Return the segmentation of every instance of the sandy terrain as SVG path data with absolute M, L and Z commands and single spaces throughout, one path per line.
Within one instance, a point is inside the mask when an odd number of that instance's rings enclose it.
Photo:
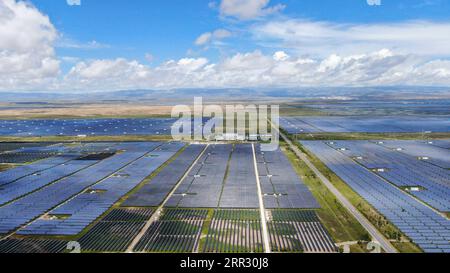
M 84 118 L 89 117 L 96 117 L 107 116 L 116 117 L 118 116 L 123 117 L 128 116 L 132 117 L 141 116 L 163 116 L 171 114 L 172 106 L 166 106 L 140 105 L 132 104 L 88 104 L 84 105 L 70 105 L 66 106 L 56 105 L 51 105 L 51 107 L 40 107 L 32 106 L 22 109 L 0 109 L 0 118 L 35 118 L 58 117 L 80 117 Z

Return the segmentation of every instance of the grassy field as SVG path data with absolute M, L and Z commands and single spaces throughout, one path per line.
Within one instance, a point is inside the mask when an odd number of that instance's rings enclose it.
M 14 167 L 15 167 L 15 165 L 9 164 L 0 164 L 0 172 L 5 171 Z
M 319 203 L 321 207 L 317 212 L 321 221 L 329 232 L 336 243 L 359 241 L 361 243 L 351 246 L 351 252 L 367 252 L 366 247 L 367 242 L 370 241 L 370 236 L 354 217 L 346 210 L 334 196 L 306 165 L 305 163 L 297 158 L 292 150 L 284 143 L 282 147 L 288 157 L 297 173 L 312 192 Z
M 204 248 L 204 246 L 206 242 L 208 233 L 209 233 L 209 228 L 211 224 L 212 219 L 214 214 L 214 209 L 208 209 L 208 213 L 206 218 L 203 223 L 203 226 L 202 226 L 200 238 L 197 250 L 197 252 L 201 252 Z
M 422 251 L 416 245 L 410 242 L 408 238 L 382 215 L 377 211 L 367 202 L 355 192 L 343 181 L 326 166 L 316 157 L 299 144 L 297 144 L 302 151 L 306 153 L 311 161 L 319 170 L 323 175 L 327 177 L 340 192 L 364 215 L 385 237 L 391 241 L 394 246 L 401 252 L 408 253 L 416 253 Z
M 283 116 L 324 116 L 328 115 L 328 114 L 317 109 L 316 109 L 302 105 L 292 104 L 293 105 L 287 104 L 283 104 L 281 105 L 280 106 L 280 115 Z

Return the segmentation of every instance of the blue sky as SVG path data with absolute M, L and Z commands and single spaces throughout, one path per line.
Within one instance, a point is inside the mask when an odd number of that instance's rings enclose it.
M 0 90 L 21 89 L 60 89 L 99 90 L 129 88 L 222 87 L 283 86 L 317 85 L 327 79 L 327 85 L 427 84 L 434 85 L 447 85 L 446 77 L 450 70 L 449 60 L 450 30 L 450 0 L 381 0 L 381 5 L 369 5 L 366 0 L 348 0 L 344 1 L 326 0 L 171 0 L 160 1 L 136 0 L 131 1 L 113 0 L 81 0 L 81 5 L 69 5 L 70 0 L 32 0 L 25 8 L 33 10 L 33 17 L 41 28 L 35 30 L 36 42 L 47 53 L 39 58 L 23 50 L 3 61 L 5 68 L 9 62 L 16 64 L 18 59 L 27 61 L 26 65 L 17 65 L 18 69 L 29 66 L 29 71 L 20 71 L 0 80 Z M 27 16 L 20 0 L 0 0 L 0 17 L 2 2 L 17 18 L 6 17 L 11 23 L 0 29 L 0 39 L 13 31 L 8 30 L 29 20 L 19 16 Z M 19 85 L 24 78 L 37 77 L 31 68 L 38 62 L 45 77 L 29 80 L 29 84 Z M 355 72 L 355 61 L 373 65 L 360 72 L 362 65 L 358 65 L 358 77 L 345 77 Z M 98 81 L 115 76 L 122 77 L 101 86 Z M 1 47 L 6 53 L 12 50 L 14 41 Z M 185 82 L 169 83 L 172 77 L 184 78 Z M 433 69 L 433 75 L 423 74 L 425 69 Z M 26 35 L 27 28 L 22 27 L 19 31 Z M 15 37 L 17 44 L 24 42 Z M 237 75 L 229 77 L 235 70 Z M 126 75 L 131 79 L 122 80 Z M 206 78 L 215 78 L 208 82 Z M 294 81 L 292 75 L 298 76 Z
M 178 59 L 186 56 L 189 50 L 198 50 L 193 43 L 200 34 L 219 28 L 238 28 L 256 23 L 254 21 L 238 22 L 223 19 L 219 17 L 217 8 L 211 8 L 209 4 L 214 1 L 204 0 L 187 1 L 183 0 L 155 1 L 141 0 L 126 1 L 120 0 L 82 0 L 81 6 L 69 6 L 65 0 L 32 0 L 31 2 L 40 10 L 49 16 L 56 28 L 69 40 L 80 45 L 95 41 L 105 46 L 99 46 L 99 50 L 86 49 L 58 48 L 58 55 L 68 55 L 82 58 L 108 58 L 123 57 L 145 61 L 145 53 L 153 54 L 155 63 L 171 59 Z M 278 14 L 273 17 L 285 16 L 295 18 L 303 18 L 312 20 L 348 23 L 398 22 L 408 20 L 448 20 L 450 16 L 450 1 L 440 0 L 383 0 L 381 6 L 369 6 L 365 0 L 348 0 L 344 1 L 328 0 L 282 0 L 271 1 L 271 5 L 282 4 L 286 6 L 282 14 Z M 244 35 L 229 40 L 233 45 L 230 50 L 237 48 L 241 50 L 253 50 L 259 47 Z M 220 53 L 213 49 L 212 52 L 201 52 L 214 61 Z

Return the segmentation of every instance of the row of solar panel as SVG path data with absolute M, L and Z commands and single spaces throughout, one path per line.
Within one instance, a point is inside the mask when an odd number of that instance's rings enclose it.
M 340 133 L 357 132 L 376 133 L 391 132 L 395 133 L 418 132 L 450 132 L 450 119 L 447 117 L 431 117 L 427 116 L 401 117 L 362 117 L 358 116 L 340 117 L 335 116 L 331 117 L 284 117 L 280 118 L 280 126 L 289 133 L 294 134 L 327 132 Z
M 431 159 L 433 155 L 440 154 L 443 162 L 450 162 L 450 150 L 443 149 L 426 144 L 417 144 L 407 141 L 336 141 L 329 145 L 344 154 L 352 158 L 356 161 L 370 170 L 374 170 L 381 177 L 389 181 L 397 186 L 409 191 L 409 193 L 417 197 L 440 211 L 450 211 L 450 171 L 435 165 L 428 160 L 422 160 L 421 158 Z
M 330 235 L 320 221 L 315 211 L 301 210 L 270 210 L 269 213 L 268 229 L 271 248 L 271 252 L 296 252 L 319 253 L 324 253 L 337 252 L 337 249 Z
M 171 135 L 172 126 L 177 129 L 180 125 L 177 119 L 169 118 L 147 118 L 143 119 L 83 119 L 63 120 L 59 119 L 45 120 L 0 120 L 0 136 L 54 136 L 58 135 L 69 136 L 87 135 L 91 136 L 95 135 L 99 136 L 112 135 Z M 201 130 L 201 124 L 191 123 L 191 127 L 193 130 Z M 203 119 L 203 123 L 207 121 L 207 119 Z
M 173 156 L 176 152 L 185 145 L 181 143 L 168 143 L 159 147 L 159 148 L 132 162 L 122 169 L 117 171 L 113 176 L 109 177 L 90 187 L 88 191 L 79 195 L 47 213 L 50 215 L 68 215 L 70 216 L 62 220 L 44 219 L 39 219 L 19 231 L 18 234 L 25 235 L 76 235 L 104 213 L 112 206 L 123 196 L 137 186 L 147 177 Z
M 201 157 L 193 167 L 187 176 L 181 182 L 174 195 L 169 200 L 166 206 L 171 207 L 190 208 L 194 207 L 203 208 L 213 208 L 218 206 L 223 185 L 226 174 L 228 161 L 233 147 L 232 145 L 209 145 Z
M 366 200 L 401 231 L 410 238 L 426 252 L 450 252 L 450 221 L 430 208 L 416 200 L 395 186 L 382 179 L 375 174 L 364 167 L 356 163 L 349 157 L 321 141 L 303 141 L 300 143 L 312 152 L 357 193 Z
M 150 182 L 145 185 L 127 199 L 121 206 L 136 207 L 155 206 L 159 206 L 185 174 L 189 168 L 205 148 L 205 145 L 189 145 L 179 156 L 154 177 L 152 178 Z
M 262 152 L 258 145 L 256 156 L 259 176 L 262 192 L 264 195 L 264 206 L 269 209 L 284 208 L 319 208 L 320 206 L 306 186 L 296 173 L 288 159 L 280 149 L 269 152 Z
M 0 234 L 10 232 L 31 221 L 80 193 L 91 186 L 108 177 L 140 158 L 160 145 L 162 143 L 121 143 L 116 147 L 123 152 L 94 164 L 58 181 L 31 193 L 0 208 Z M 9 184 L 14 186 L 15 183 Z

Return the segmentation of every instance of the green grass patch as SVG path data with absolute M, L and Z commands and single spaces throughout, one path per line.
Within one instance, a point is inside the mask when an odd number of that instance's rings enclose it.
M 294 152 L 284 143 L 282 147 L 288 157 L 297 173 L 308 187 L 322 208 L 317 210 L 317 213 L 322 223 L 328 231 L 335 242 L 339 243 L 355 241 L 364 241 L 366 242 L 370 240 L 370 236 L 354 217 L 348 212 L 328 189 L 315 175 L 307 166 L 304 162 L 297 158 Z M 358 245 L 353 247 L 353 252 L 367 252 L 363 245 Z
M 208 209 L 208 213 L 203 223 L 203 226 L 202 226 L 200 238 L 197 250 L 197 252 L 201 252 L 204 248 L 204 246 L 207 240 L 207 236 L 210 231 L 210 228 L 211 222 L 213 218 L 214 213 L 214 209 Z
M 314 108 L 303 105 L 297 104 L 298 105 L 286 104 L 282 104 L 284 105 L 280 105 L 280 115 L 283 116 L 327 116 L 328 114 L 324 112 Z

